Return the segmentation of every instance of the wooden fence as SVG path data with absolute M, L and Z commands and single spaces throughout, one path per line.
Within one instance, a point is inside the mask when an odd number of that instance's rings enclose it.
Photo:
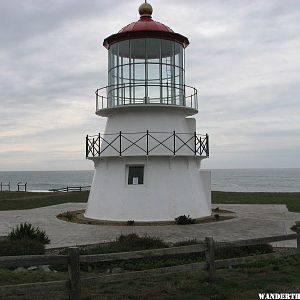
M 276 258 L 292 255 L 298 255 L 300 261 L 300 222 L 297 222 L 297 233 L 280 236 L 276 236 L 253 239 L 241 240 L 230 242 L 215 242 L 212 237 L 207 237 L 203 243 L 199 244 L 184 246 L 159 249 L 128 252 L 90 255 L 79 255 L 79 247 L 72 247 L 68 249 L 68 255 L 41 255 L 10 257 L 0 257 L 0 267 L 24 267 L 46 265 L 68 265 L 69 280 L 35 283 L 4 286 L 0 286 L 0 299 L 14 299 L 20 296 L 33 297 L 36 299 L 37 295 L 40 297 L 49 295 L 50 291 L 55 291 L 59 297 L 64 297 L 73 300 L 81 299 L 81 287 L 94 287 L 104 283 L 108 283 L 125 279 L 132 279 L 144 276 L 167 274 L 181 272 L 188 272 L 196 270 L 207 270 L 212 281 L 218 268 L 223 268 L 265 260 L 265 259 Z M 80 265 L 114 261 L 136 259 L 148 257 L 159 257 L 167 255 L 187 254 L 190 253 L 205 253 L 205 261 L 156 269 L 105 275 L 94 277 L 84 278 L 80 278 Z M 285 251 L 244 257 L 215 260 L 215 250 L 230 246 L 241 246 L 256 245 L 274 242 L 290 240 L 297 239 L 297 248 Z

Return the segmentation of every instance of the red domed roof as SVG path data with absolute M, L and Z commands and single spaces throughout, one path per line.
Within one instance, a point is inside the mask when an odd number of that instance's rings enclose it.
M 122 28 L 119 32 L 120 33 L 125 32 L 144 31 L 153 31 L 170 32 L 174 32 L 169 27 L 159 22 L 152 20 L 152 18 L 148 16 L 143 16 L 138 20 L 139 21 L 133 22 Z
M 139 8 L 140 18 L 138 21 L 131 23 L 123 28 L 116 34 L 114 34 L 105 39 L 103 44 L 108 50 L 112 44 L 122 41 L 132 39 L 149 38 L 153 38 L 164 39 L 174 41 L 180 43 L 184 48 L 188 46 L 189 42 L 186 37 L 176 33 L 167 26 L 159 22 L 152 20 L 152 6 L 145 1 Z

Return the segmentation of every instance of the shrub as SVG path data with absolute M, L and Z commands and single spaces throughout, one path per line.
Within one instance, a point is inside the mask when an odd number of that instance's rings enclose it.
M 128 220 L 127 222 L 127 226 L 133 226 L 135 223 L 135 221 L 133 220 Z
M 217 220 L 221 219 L 220 218 L 220 215 L 218 214 L 214 214 L 214 218 Z
M 66 219 L 66 220 L 70 222 L 71 221 L 72 221 L 74 216 L 73 215 L 71 211 L 68 211 L 64 214 L 63 215 Z
M 44 244 L 41 243 L 37 241 L 31 240 L 11 240 L 7 239 L 5 240 L 1 240 L 0 243 L 0 256 L 8 256 L 29 255 L 39 255 L 44 254 L 45 250 Z
M 133 234 L 124 235 L 120 235 L 116 240 L 116 243 L 123 247 L 128 245 L 128 247 L 144 249 L 158 248 L 167 247 L 167 245 L 160 238 L 156 237 L 151 237 L 146 235 L 144 236 L 138 236 L 138 235 L 133 233 Z
M 8 238 L 8 239 L 13 241 L 20 240 L 31 240 L 36 241 L 42 244 L 49 244 L 50 240 L 47 235 L 45 231 L 39 229 L 39 227 L 34 227 L 32 224 L 24 222 L 26 223 L 22 223 L 15 228 L 9 233 Z
M 291 229 L 291 230 L 295 232 L 297 232 L 297 225 L 295 224 L 289 228 Z
M 182 215 L 180 216 L 176 218 L 175 217 L 175 221 L 177 225 L 181 225 L 194 224 L 196 220 L 191 218 L 190 219 L 190 215 L 186 216 L 187 215 Z
M 127 235 L 121 235 L 114 241 L 100 245 L 92 246 L 82 250 L 81 251 L 82 254 L 91 254 L 112 253 L 132 251 L 152 249 L 161 248 L 166 248 L 169 246 L 159 238 L 155 237 L 150 237 L 146 235 L 141 237 L 136 234 L 129 234 Z M 60 252 L 60 254 L 65 254 L 64 252 Z

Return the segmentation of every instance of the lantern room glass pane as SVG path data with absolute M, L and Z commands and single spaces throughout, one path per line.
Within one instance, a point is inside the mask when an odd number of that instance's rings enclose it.
M 129 63 L 130 55 L 130 42 L 128 39 L 127 41 L 123 41 L 118 43 L 119 45 L 119 56 L 123 58 L 125 64 L 128 63 Z
M 146 51 L 147 59 L 148 63 L 159 63 L 160 61 L 160 52 L 161 40 L 157 39 L 147 39 L 146 42 Z
M 159 83 L 160 77 L 160 65 L 158 63 L 152 64 L 148 63 L 148 78 L 149 84 L 154 82 Z
M 135 64 L 135 77 L 132 79 L 136 81 L 136 83 L 143 84 L 145 83 L 145 64 L 141 64 L 142 63 L 138 64 Z
M 144 39 L 133 39 L 135 40 L 130 40 L 131 46 L 131 58 L 134 59 L 134 63 L 141 63 L 139 62 L 145 63 L 145 58 L 146 52 L 145 54 L 146 46 L 146 40 Z
M 109 50 L 109 61 L 108 80 L 109 86 L 107 90 L 108 98 L 108 106 L 111 107 L 118 105 L 135 104 L 160 104 L 185 105 L 184 68 L 184 49 L 182 45 L 174 41 L 150 38 L 144 39 L 136 39 L 128 40 L 113 44 Z

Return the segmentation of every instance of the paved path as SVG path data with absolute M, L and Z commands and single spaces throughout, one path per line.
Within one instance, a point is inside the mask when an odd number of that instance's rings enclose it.
M 113 240 L 120 234 L 136 233 L 140 235 L 147 234 L 151 236 L 157 236 L 168 242 L 173 242 L 188 239 L 202 239 L 206 236 L 212 236 L 219 241 L 226 241 L 286 234 L 293 232 L 290 229 L 296 220 L 300 220 L 300 213 L 293 213 L 288 211 L 285 205 L 261 205 L 219 204 L 218 207 L 236 212 L 238 217 L 234 219 L 213 223 L 178 226 L 174 225 L 162 226 L 123 226 L 93 225 L 77 224 L 63 221 L 56 218 L 59 213 L 72 210 L 85 209 L 86 203 L 67 203 L 46 207 L 26 210 L 6 211 L 0 211 L 0 236 L 7 235 L 13 227 L 22 222 L 29 222 L 45 230 L 51 240 L 49 248 L 105 242 Z M 286 241 L 275 244 L 279 246 L 296 246 L 296 241 Z

